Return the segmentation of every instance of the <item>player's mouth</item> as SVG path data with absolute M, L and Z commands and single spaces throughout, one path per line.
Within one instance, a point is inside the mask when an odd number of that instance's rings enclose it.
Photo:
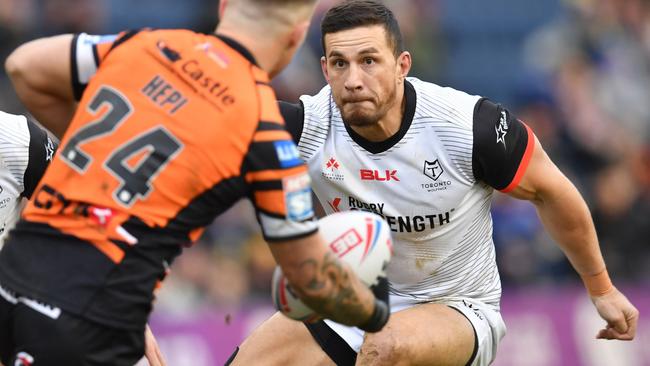
M 368 102 L 372 103 L 372 100 L 370 99 L 347 99 L 342 101 L 345 104 L 359 104 L 364 102 Z

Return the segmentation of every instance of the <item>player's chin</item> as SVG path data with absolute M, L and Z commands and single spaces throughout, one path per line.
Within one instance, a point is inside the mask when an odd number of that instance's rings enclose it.
M 371 126 L 377 123 L 376 113 L 372 110 L 360 108 L 355 108 L 352 110 L 348 110 L 343 113 L 343 118 L 346 123 L 352 126 L 364 127 L 365 126 Z

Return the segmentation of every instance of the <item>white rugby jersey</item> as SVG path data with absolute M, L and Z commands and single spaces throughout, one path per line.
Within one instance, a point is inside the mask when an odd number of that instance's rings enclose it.
M 46 133 L 31 122 L 26 117 L 0 112 L 0 246 L 4 239 L 7 232 L 15 221 L 22 201 L 22 197 L 30 198 L 32 193 L 44 171 L 48 162 L 52 159 L 56 146 Z
M 327 85 L 316 96 L 301 96 L 302 107 L 280 103 L 288 128 L 294 135 L 303 158 L 308 162 L 313 190 L 327 213 L 357 209 L 371 211 L 383 216 L 394 233 L 394 256 L 387 271 L 392 293 L 413 297 L 415 301 L 431 301 L 463 297 L 473 298 L 498 307 L 501 291 L 500 281 L 495 259 L 490 206 L 494 188 L 508 191 L 516 186 L 529 160 L 535 142 L 530 130 L 501 107 L 485 99 L 409 77 L 405 87 L 406 108 L 400 130 L 386 141 L 373 144 L 345 126 Z

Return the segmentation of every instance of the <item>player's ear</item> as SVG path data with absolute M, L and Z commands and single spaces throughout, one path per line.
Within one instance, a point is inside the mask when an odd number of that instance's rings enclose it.
M 397 69 L 397 74 L 400 82 L 402 82 L 407 76 L 411 68 L 412 64 L 412 59 L 410 53 L 406 51 L 404 51 L 398 56 L 396 65 Z
M 298 48 L 303 42 L 309 29 L 310 21 L 308 20 L 299 23 L 295 25 L 289 37 L 289 47 L 293 49 L 294 48 Z
M 222 18 L 227 4 L 228 0 L 220 0 L 219 5 L 219 10 L 218 8 L 219 13 L 218 14 L 220 19 Z
M 322 56 L 320 60 L 322 71 L 325 78 L 328 83 L 329 83 L 330 80 L 329 79 L 327 65 L 327 60 L 325 56 Z

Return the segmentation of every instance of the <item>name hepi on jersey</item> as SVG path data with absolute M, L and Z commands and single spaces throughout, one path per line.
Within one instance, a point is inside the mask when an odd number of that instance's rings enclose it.
M 240 199 L 246 197 L 251 199 L 264 236 L 269 241 L 281 241 L 308 235 L 316 230 L 309 187 L 309 176 L 286 129 L 267 75 L 256 63 L 250 52 L 232 39 L 182 30 L 144 30 L 125 32 L 113 37 L 100 37 L 78 34 L 72 41 L 73 90 L 80 103 L 52 163 L 7 245 L 0 254 L 0 284 L 28 297 L 32 297 L 94 322 L 120 329 L 142 329 L 151 309 L 154 290 L 165 277 L 171 264 L 185 246 L 198 239 L 206 225 Z M 32 258 L 57 258 L 46 261 Z

